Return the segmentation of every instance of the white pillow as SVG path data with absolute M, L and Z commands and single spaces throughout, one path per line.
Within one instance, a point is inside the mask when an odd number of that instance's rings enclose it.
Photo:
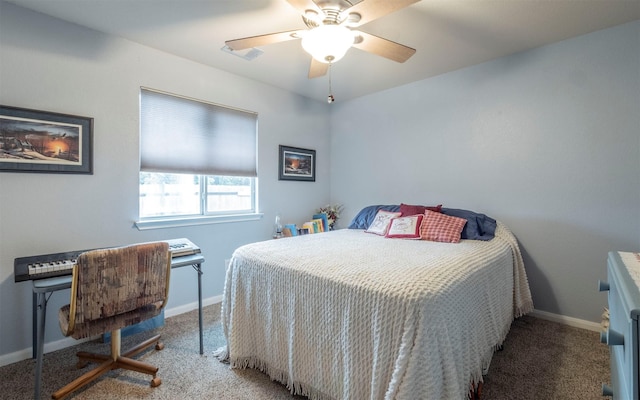
M 390 223 L 392 219 L 400 216 L 402 214 L 399 212 L 392 212 L 383 210 L 379 210 L 376 215 L 374 219 L 368 228 L 364 232 L 371 233 L 383 236 L 387 233 Z
M 386 235 L 387 238 L 421 239 L 421 225 L 424 215 L 413 215 L 402 217 L 392 219 Z

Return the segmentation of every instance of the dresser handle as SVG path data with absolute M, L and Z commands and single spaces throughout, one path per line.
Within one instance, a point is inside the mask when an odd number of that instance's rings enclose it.
M 602 384 L 602 396 L 613 396 L 613 391 L 611 387 L 605 384 Z
M 598 283 L 598 288 L 600 292 L 607 291 L 611 290 L 610 289 L 610 285 L 608 282 L 599 280 Z
M 610 328 L 605 332 L 601 332 L 600 337 L 601 342 L 606 344 L 610 346 L 624 345 L 624 335 Z

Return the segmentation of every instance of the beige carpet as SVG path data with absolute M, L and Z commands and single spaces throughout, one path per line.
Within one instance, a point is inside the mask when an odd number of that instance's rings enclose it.
M 150 389 L 148 376 L 133 372 L 119 370 L 113 371 L 71 397 L 77 399 L 228 399 L 238 400 L 305 399 L 298 396 L 291 396 L 285 387 L 270 380 L 266 375 L 254 370 L 232 370 L 213 356 L 212 351 L 224 344 L 219 317 L 219 305 L 205 307 L 204 321 L 205 333 L 205 355 L 199 355 L 198 320 L 196 311 L 169 318 L 160 330 L 166 347 L 161 351 L 150 350 L 137 357 L 161 367 L 158 375 L 162 380 L 162 386 Z M 485 381 L 483 396 L 485 400 L 530 399 L 579 400 L 600 399 L 601 382 L 609 382 L 609 349 L 600 343 L 598 333 L 570 327 L 531 317 L 524 317 L 514 322 L 505 343 L 504 350 L 496 353 Z M 88 351 L 109 352 L 109 345 L 97 342 L 89 342 L 45 355 L 41 399 L 49 399 L 52 393 L 85 371 L 75 368 L 75 352 L 79 350 Z M 26 360 L 0 368 L 0 399 L 33 399 L 33 384 L 34 360 Z M 123 349 L 150 336 L 149 331 L 123 339 Z M 425 398 L 422 394 L 416 394 L 416 399 Z

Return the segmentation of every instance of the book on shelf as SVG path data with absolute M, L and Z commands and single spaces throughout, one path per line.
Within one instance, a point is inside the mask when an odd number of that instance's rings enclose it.
M 315 233 L 314 223 L 310 221 L 306 222 L 305 222 L 302 227 L 303 229 L 307 229 L 309 234 Z
M 322 222 L 323 228 L 323 232 L 325 232 L 329 230 L 328 219 L 328 217 L 326 213 L 317 213 L 319 214 L 315 214 L 311 217 L 315 220 L 316 219 L 320 219 Z
M 313 219 L 312 222 L 314 223 L 315 231 L 316 233 L 320 233 L 324 231 L 323 223 L 321 219 Z
M 286 224 L 283 230 L 286 229 L 290 231 L 290 236 L 297 236 L 297 228 L 295 224 Z

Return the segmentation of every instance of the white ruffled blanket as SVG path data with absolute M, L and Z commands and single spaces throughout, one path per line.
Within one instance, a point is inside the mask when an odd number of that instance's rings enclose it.
M 222 316 L 227 345 L 218 355 L 236 368 L 257 368 L 288 387 L 293 394 L 301 394 L 313 399 L 467 399 L 471 383 L 482 382 L 482 371 L 488 366 L 496 346 L 503 342 L 513 319 L 532 310 L 533 306 L 521 255 L 515 237 L 499 222 L 495 238 L 488 242 L 468 240 L 455 244 L 385 238 L 358 230 L 344 230 L 255 243 L 241 247 L 234 252 L 226 277 Z

